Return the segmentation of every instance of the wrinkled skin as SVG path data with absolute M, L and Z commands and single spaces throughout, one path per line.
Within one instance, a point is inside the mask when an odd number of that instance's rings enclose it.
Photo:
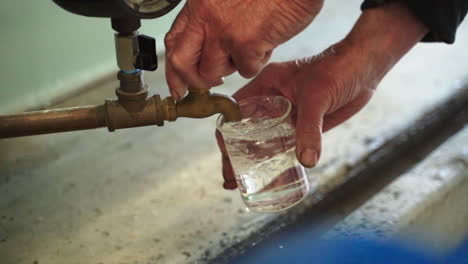
M 250 97 L 264 95 L 279 95 L 287 97 L 293 103 L 293 111 L 296 124 L 296 155 L 306 167 L 314 167 L 320 158 L 322 133 L 327 131 L 340 124 L 362 109 L 370 99 L 379 80 L 374 80 L 363 83 L 359 83 L 362 73 L 345 63 L 348 59 L 345 53 L 346 47 L 337 45 L 332 47 L 319 56 L 293 61 L 281 63 L 271 63 L 251 82 L 234 94 L 235 100 L 241 100 Z M 223 173 L 225 180 L 225 188 L 230 189 L 236 187 L 233 171 L 220 133 L 216 132 L 217 139 L 223 156 Z M 306 150 L 310 157 L 300 157 Z M 339 72 L 339 75 L 333 75 L 329 72 Z
M 376 10 L 365 15 L 358 21 L 353 30 L 344 40 L 334 45 L 319 55 L 294 61 L 270 64 L 253 80 L 234 94 L 235 99 L 240 100 L 250 97 L 264 95 L 281 95 L 286 97 L 292 102 L 296 126 L 296 155 L 299 161 L 306 167 L 314 167 L 320 158 L 322 134 L 347 120 L 358 112 L 368 103 L 375 91 L 378 84 L 385 75 L 397 62 L 403 56 L 423 37 L 428 30 L 406 10 L 398 6 L 393 6 L 387 10 Z M 216 136 L 222 153 L 224 188 L 233 189 L 237 187 L 233 170 L 226 151 L 221 134 L 217 131 Z M 387 24 L 396 19 L 400 21 L 395 27 L 382 30 L 376 22 Z
M 250 78 L 257 74 L 269 59 L 274 48 L 288 40 L 303 30 L 311 23 L 322 7 L 323 0 L 188 0 L 173 24 L 165 39 L 166 53 L 166 76 L 171 94 L 174 98 L 179 99 L 186 93 L 188 83 L 195 88 L 209 88 L 223 83 L 222 77 L 226 76 L 236 71 L 246 78 Z
M 322 133 L 344 122 L 363 108 L 371 98 L 378 84 L 388 71 L 429 31 L 409 10 L 403 3 L 393 2 L 364 12 L 345 39 L 334 45 L 319 55 L 288 62 L 268 64 L 259 75 L 233 95 L 237 100 L 260 95 L 282 95 L 290 99 L 294 107 L 296 126 L 296 157 L 306 167 L 314 167 L 320 158 Z M 313 20 L 322 7 L 322 0 L 188 0 L 173 25 L 165 40 L 167 56 L 166 65 L 166 75 L 172 96 L 178 100 L 186 93 L 187 85 L 197 88 L 208 88 L 222 84 L 222 77 L 236 71 L 247 78 L 255 75 L 268 60 L 274 48 L 300 32 Z M 221 137 L 217 132 L 217 137 L 223 158 L 223 175 L 225 179 L 224 187 L 228 189 L 237 188 L 233 171 Z

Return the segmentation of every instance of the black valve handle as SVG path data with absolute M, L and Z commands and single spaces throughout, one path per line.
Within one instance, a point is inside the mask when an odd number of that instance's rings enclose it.
M 135 60 L 135 67 L 139 69 L 150 71 L 155 71 L 158 66 L 156 50 L 156 43 L 155 39 L 149 36 L 145 35 L 138 35 L 138 48 L 139 52 Z

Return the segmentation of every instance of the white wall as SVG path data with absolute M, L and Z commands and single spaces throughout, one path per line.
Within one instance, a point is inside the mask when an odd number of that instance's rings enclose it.
M 74 89 L 111 72 L 116 67 L 113 34 L 109 19 L 84 17 L 71 14 L 55 5 L 51 0 L 40 1 L 8 1 L 3 3 L 0 12 L 0 80 L 2 80 L 0 100 L 0 114 L 8 113 L 49 104 L 50 100 L 67 94 Z M 178 11 L 174 11 L 160 19 L 144 21 L 140 32 L 156 37 L 159 52 L 163 50 L 163 38 Z

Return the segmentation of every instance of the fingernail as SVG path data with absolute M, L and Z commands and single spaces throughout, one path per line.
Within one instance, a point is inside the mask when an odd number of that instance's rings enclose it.
M 318 157 L 317 156 L 317 152 L 309 148 L 303 150 L 300 157 L 301 161 L 302 164 L 307 167 L 313 167 L 316 165 Z
M 177 101 L 182 99 L 185 95 L 185 91 L 182 89 L 176 89 L 175 92 L 176 93 L 178 98 Z
M 180 98 L 180 97 L 176 91 L 174 90 L 170 90 L 170 93 L 174 100 L 178 101 Z

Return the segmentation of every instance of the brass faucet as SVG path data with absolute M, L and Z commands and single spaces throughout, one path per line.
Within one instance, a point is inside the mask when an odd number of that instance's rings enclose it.
M 189 88 L 189 92 L 176 106 L 177 117 L 202 118 L 208 117 L 220 112 L 223 115 L 226 122 L 235 122 L 241 120 L 241 116 L 239 106 L 235 100 L 231 97 L 224 95 L 211 92 L 209 89 L 203 89 Z
M 201 118 L 208 117 L 218 113 L 222 114 L 227 122 L 240 121 L 241 116 L 238 104 L 232 97 L 214 93 L 207 89 L 189 89 L 189 93 L 180 101 L 176 102 L 171 96 L 161 100 L 159 95 L 148 97 L 148 88 L 143 82 L 141 72 L 133 74 L 123 74 L 119 73 L 120 87 L 116 89 L 118 100 L 106 100 L 103 105 L 79 107 L 38 111 L 9 115 L 0 115 L 0 138 L 7 138 L 90 129 L 107 127 L 110 132 L 120 129 L 153 125 L 163 126 L 164 121 L 175 121 L 178 117 Z

